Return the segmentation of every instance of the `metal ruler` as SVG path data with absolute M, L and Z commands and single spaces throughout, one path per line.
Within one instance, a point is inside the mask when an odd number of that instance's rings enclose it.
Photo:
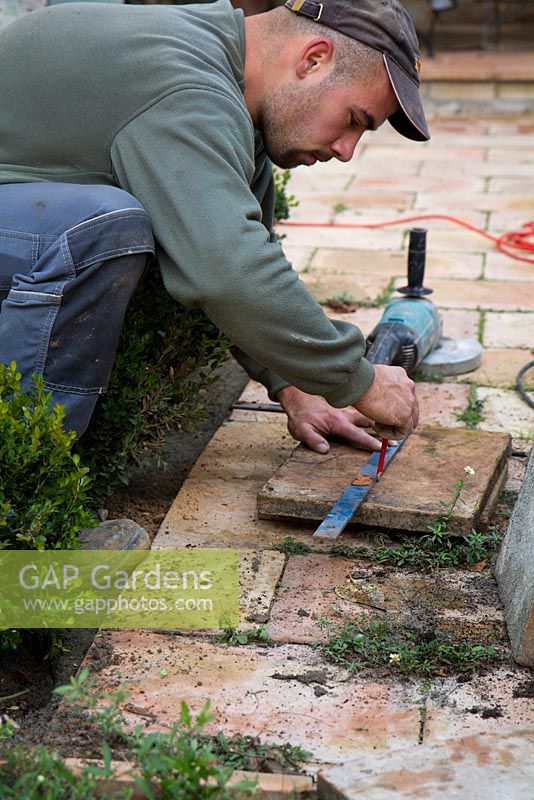
M 315 532 L 313 537 L 334 539 L 339 536 L 350 521 L 359 506 L 365 499 L 370 490 L 375 483 L 378 463 L 380 453 L 375 451 L 354 480 L 335 504 Z M 385 468 L 404 443 L 403 440 L 388 446 L 386 453 L 384 466 Z

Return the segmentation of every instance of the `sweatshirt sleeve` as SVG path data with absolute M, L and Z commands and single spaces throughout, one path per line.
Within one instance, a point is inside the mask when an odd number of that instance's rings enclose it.
M 150 216 L 159 249 L 158 255 L 165 285 L 170 294 L 186 305 L 200 307 L 225 335 L 251 358 L 287 382 L 308 393 L 322 395 L 331 404 L 340 407 L 354 403 L 367 389 L 375 376 L 371 365 L 364 359 L 365 343 L 361 330 L 347 323 L 329 319 L 286 259 L 280 245 L 273 241 L 262 221 L 261 207 L 250 188 L 254 175 L 254 136 L 251 120 L 235 98 L 212 87 L 185 87 L 158 101 L 130 121 L 115 137 L 111 147 L 112 167 L 119 185 L 137 197 Z

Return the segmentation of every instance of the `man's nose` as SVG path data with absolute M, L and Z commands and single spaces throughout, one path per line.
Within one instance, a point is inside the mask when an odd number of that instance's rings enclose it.
M 357 144 L 363 134 L 363 131 L 350 131 L 345 134 L 333 142 L 330 148 L 335 158 L 343 162 L 350 162 Z

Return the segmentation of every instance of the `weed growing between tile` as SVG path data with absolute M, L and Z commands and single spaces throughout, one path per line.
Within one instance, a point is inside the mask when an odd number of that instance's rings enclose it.
M 287 536 L 280 544 L 272 546 L 274 549 L 289 555 L 308 555 L 311 551 L 311 547 L 304 542 L 297 541 L 291 536 Z
M 427 678 L 452 674 L 474 673 L 491 662 L 500 659 L 494 646 L 485 647 L 467 642 L 451 641 L 436 635 L 385 620 L 356 624 L 347 624 L 337 629 L 327 622 L 321 625 L 330 629 L 330 640 L 321 646 L 322 651 L 328 659 L 356 672 L 366 668 L 389 668 L 391 674 L 400 673 L 406 676 Z
M 477 398 L 477 388 L 475 383 L 471 383 L 469 391 L 468 402 L 467 408 L 461 413 L 456 415 L 457 420 L 464 423 L 465 428 L 472 430 L 476 430 L 482 419 L 482 413 L 485 400 L 481 400 Z
M 391 278 L 387 286 L 374 298 L 367 300 L 354 300 L 348 292 L 342 292 L 338 295 L 332 298 L 327 299 L 322 305 L 328 306 L 334 310 L 348 313 L 360 308 L 378 308 L 386 305 L 389 301 L 395 289 L 395 278 Z
M 252 643 L 257 643 L 266 645 L 272 643 L 268 632 L 264 627 L 260 627 L 253 630 L 240 631 L 235 628 L 228 628 L 224 630 L 220 641 L 229 645 L 246 645 Z
M 291 772 L 295 773 L 301 771 L 301 763 L 312 757 L 312 753 L 292 744 L 285 744 L 277 746 L 263 744 L 258 737 L 236 735 L 228 739 L 221 731 L 217 736 L 209 737 L 204 737 L 210 744 L 216 757 L 224 763 L 238 770 L 265 772 Z

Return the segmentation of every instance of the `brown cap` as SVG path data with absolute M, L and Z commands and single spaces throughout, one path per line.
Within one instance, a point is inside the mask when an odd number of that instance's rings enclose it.
M 393 89 L 400 105 L 400 110 L 389 117 L 389 121 L 398 132 L 412 140 L 427 141 L 430 137 L 419 93 L 420 56 L 418 42 L 412 20 L 403 5 L 397 0 L 325 0 L 318 2 L 311 0 L 287 0 L 285 6 L 292 11 L 353 38 L 381 53 Z

